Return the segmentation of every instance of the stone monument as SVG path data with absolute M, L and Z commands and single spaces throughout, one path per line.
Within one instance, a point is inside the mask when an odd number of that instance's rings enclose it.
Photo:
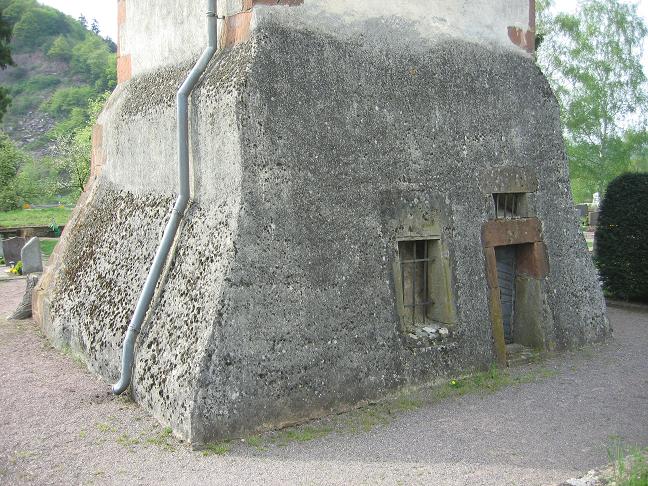
M 38 237 L 33 237 L 25 244 L 21 251 L 21 259 L 23 263 L 22 271 L 24 275 L 35 273 L 39 273 L 43 271 L 42 256 L 40 245 L 40 241 Z
M 25 238 L 19 237 L 12 237 L 14 238 L 9 238 L 2 241 L 3 251 L 6 264 L 8 265 L 12 262 L 16 263 L 21 260 L 21 251 L 24 246 L 26 241 Z

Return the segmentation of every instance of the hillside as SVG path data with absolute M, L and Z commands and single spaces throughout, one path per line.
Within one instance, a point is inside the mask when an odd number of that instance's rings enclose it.
M 35 0 L 0 0 L 3 16 L 11 21 L 14 26 L 11 48 L 15 65 L 0 73 L 0 84 L 9 89 L 12 102 L 4 118 L 2 128 L 18 146 L 37 157 L 56 154 L 56 139 L 62 134 L 69 133 L 86 125 L 90 116 L 88 112 L 89 101 L 114 88 L 116 82 L 115 61 L 115 44 L 110 40 L 99 37 L 97 26 L 88 27 L 87 21 L 74 19 L 53 8 L 41 5 Z

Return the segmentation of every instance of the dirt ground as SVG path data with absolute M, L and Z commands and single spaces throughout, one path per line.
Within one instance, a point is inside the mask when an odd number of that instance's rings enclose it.
M 542 377 L 529 383 L 509 386 L 489 394 L 470 394 L 412 408 L 363 428 L 309 428 L 216 445 L 208 452 L 192 451 L 131 401 L 109 395 L 109 384 L 87 372 L 71 355 L 51 348 L 32 321 L 7 321 L 5 317 L 19 301 L 25 281 L 0 281 L 0 484 L 305 484 L 345 484 L 532 485 L 555 484 L 607 463 L 610 445 L 619 441 L 630 446 L 648 446 L 648 313 L 615 309 L 608 310 L 616 333 L 611 342 L 570 353 L 562 353 L 530 366 L 528 371 Z M 335 420 L 344 424 L 344 415 Z

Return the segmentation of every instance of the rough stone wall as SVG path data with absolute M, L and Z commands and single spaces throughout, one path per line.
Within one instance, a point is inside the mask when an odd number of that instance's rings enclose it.
M 133 386 L 135 400 L 195 444 L 321 415 L 382 394 L 386 390 L 463 370 L 484 368 L 495 360 L 481 226 L 493 217 L 493 198 L 483 181 L 508 171 L 534 180 L 528 198 L 530 216 L 540 219 L 550 270 L 540 284 L 553 325 L 551 339 L 560 348 L 601 339 L 609 332 L 602 296 L 573 210 L 556 100 L 531 57 L 497 28 L 497 42 L 473 42 L 468 36 L 430 35 L 417 28 L 403 31 L 412 18 L 348 20 L 351 9 L 361 17 L 368 3 L 330 2 L 327 16 L 310 17 L 326 4 L 309 0 L 304 7 L 257 7 L 248 39 L 219 53 L 192 97 L 191 112 L 192 202 L 137 346 Z M 65 245 L 36 297 L 40 322 L 55 341 L 68 343 L 86 356 L 90 367 L 109 380 L 118 377 L 121 341 L 170 210 L 176 188 L 175 92 L 192 64 L 172 57 L 173 66 L 144 67 L 120 87 L 100 120 L 101 142 L 95 150 L 102 167 L 81 211 L 66 230 Z M 458 315 L 447 339 L 425 348 L 409 348 L 400 327 L 393 273 L 399 240 L 407 231 L 407 221 L 425 213 L 436 219 L 452 270 L 452 296 Z
M 122 340 L 175 199 L 177 171 L 175 116 L 175 94 L 188 69 L 181 67 L 138 77 L 120 86 L 97 124 L 94 153 L 100 155 L 93 165 L 93 176 L 85 196 L 86 205 L 78 210 L 64 237 L 64 243 L 50 269 L 35 301 L 39 319 L 51 340 L 60 345 L 68 345 L 85 357 L 90 368 L 111 381 L 119 376 Z M 240 146 L 233 107 L 237 85 L 241 83 L 245 61 L 230 55 L 225 62 L 216 60 L 218 73 L 203 90 L 213 95 L 192 110 L 192 131 L 201 131 L 206 137 L 195 137 L 192 143 L 192 189 L 194 197 L 180 230 L 181 235 L 160 287 L 162 291 L 154 303 L 155 312 L 145 324 L 139 339 L 133 392 L 136 398 L 165 423 L 171 423 L 179 434 L 189 437 L 189 416 L 195 392 L 194 380 L 206 347 L 203 342 L 209 335 L 219 307 L 219 295 L 235 236 L 240 175 Z
M 530 196 L 530 211 L 543 221 L 543 233 L 550 250 L 551 275 L 543 282 L 561 348 L 601 338 L 608 332 L 603 303 L 572 207 L 556 102 L 544 78 L 531 59 L 506 50 L 492 50 L 468 42 L 446 41 L 417 53 L 397 47 L 377 49 L 306 31 L 295 31 L 270 22 L 257 31 L 258 48 L 239 110 L 244 153 L 242 203 L 237 253 L 224 297 L 224 318 L 213 344 L 214 354 L 201 379 L 199 402 L 193 423 L 195 439 L 242 431 L 251 423 L 276 423 L 287 418 L 309 417 L 400 385 L 467 368 L 482 367 L 493 361 L 487 282 L 480 227 L 492 216 L 492 195 L 482 193 L 477 175 L 510 166 L 537 174 L 539 189 Z M 414 352 L 405 348 L 396 315 L 392 273 L 402 208 L 431 207 L 440 215 L 443 237 L 450 249 L 458 322 L 446 344 Z

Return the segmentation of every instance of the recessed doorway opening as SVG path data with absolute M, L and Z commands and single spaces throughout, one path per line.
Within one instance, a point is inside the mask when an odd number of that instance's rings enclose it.
M 513 343 L 513 328 L 515 312 L 515 298 L 517 267 L 516 263 L 517 251 L 516 245 L 498 247 L 495 249 L 497 265 L 497 272 L 502 319 L 504 328 L 504 338 L 507 345 Z
M 508 245 L 495 247 L 495 254 L 497 278 L 497 291 L 495 295 L 498 299 L 505 347 L 510 360 L 510 354 L 542 349 L 545 341 L 543 327 L 544 314 L 543 309 L 543 296 L 538 261 L 542 255 L 538 250 L 537 242 L 524 244 Z

